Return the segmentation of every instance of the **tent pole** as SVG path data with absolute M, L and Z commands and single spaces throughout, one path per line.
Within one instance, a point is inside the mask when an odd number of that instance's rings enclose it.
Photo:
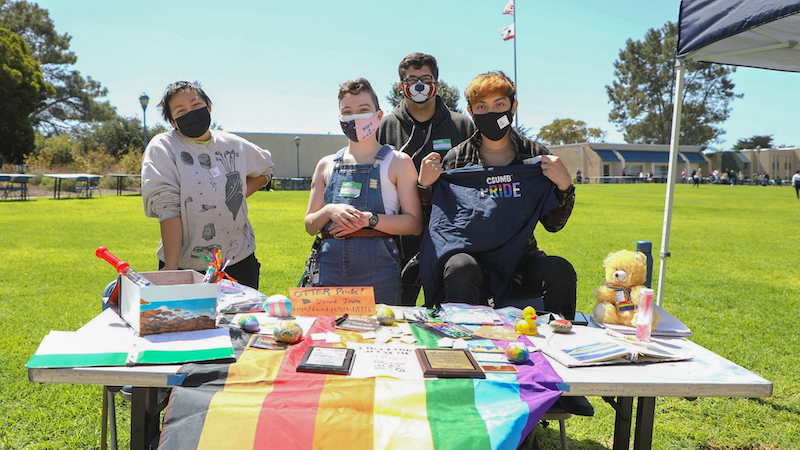
M 677 59 L 676 64 L 678 69 L 676 73 L 676 90 L 673 111 L 673 115 L 667 183 L 661 244 L 660 257 L 659 277 L 658 282 L 656 304 L 662 307 L 666 270 L 666 265 L 667 259 L 670 255 L 669 248 L 669 240 L 671 228 L 671 223 L 675 182 L 675 176 L 677 168 L 677 164 L 681 123 L 681 114 L 683 97 L 684 79 L 685 67 L 681 59 Z

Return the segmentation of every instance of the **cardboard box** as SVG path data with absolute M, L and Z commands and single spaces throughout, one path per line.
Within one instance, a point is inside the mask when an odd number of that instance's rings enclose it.
M 217 285 L 213 283 L 202 283 L 203 275 L 193 270 L 175 270 L 173 271 L 141 272 L 141 274 L 156 286 L 142 287 L 122 276 L 119 277 L 120 287 L 120 315 L 139 335 L 146 335 L 179 331 L 187 331 L 216 328 L 215 320 L 217 299 Z

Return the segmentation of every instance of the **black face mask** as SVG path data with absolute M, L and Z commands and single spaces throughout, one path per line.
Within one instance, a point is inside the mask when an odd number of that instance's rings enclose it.
M 207 106 L 189 112 L 175 119 L 175 123 L 179 131 L 187 137 L 192 138 L 198 138 L 207 132 L 210 126 L 211 122 L 210 112 Z
M 510 108 L 507 112 L 493 112 L 473 115 L 473 120 L 476 126 L 483 136 L 492 141 L 499 141 L 505 136 L 512 123 L 513 115 Z

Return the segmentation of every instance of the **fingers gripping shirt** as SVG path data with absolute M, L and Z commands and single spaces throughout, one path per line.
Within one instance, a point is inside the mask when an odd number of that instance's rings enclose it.
M 511 292 L 511 282 L 516 268 L 524 254 L 529 237 L 540 218 L 558 205 L 552 182 L 543 175 L 540 164 L 526 165 L 485 168 L 473 165 L 445 172 L 435 184 L 430 221 L 420 248 L 420 265 L 422 282 L 426 293 L 435 294 L 441 286 L 444 263 L 454 254 L 465 252 L 475 257 L 481 264 L 487 276 L 490 291 L 496 301 L 504 299 Z

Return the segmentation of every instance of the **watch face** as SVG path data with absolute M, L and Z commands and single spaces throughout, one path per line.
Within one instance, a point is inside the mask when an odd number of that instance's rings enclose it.
M 376 226 L 378 223 L 378 215 L 373 213 L 370 218 L 369 221 L 369 226 L 372 227 Z

